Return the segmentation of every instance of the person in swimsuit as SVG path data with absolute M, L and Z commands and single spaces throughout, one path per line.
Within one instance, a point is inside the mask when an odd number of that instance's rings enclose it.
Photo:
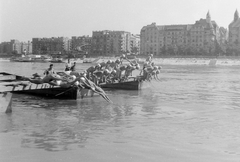
M 44 71 L 44 75 L 55 74 L 55 72 L 53 68 L 53 64 L 50 64 L 50 65 L 48 69 Z
M 71 66 L 70 70 L 72 71 L 75 71 L 76 69 L 76 62 L 74 62 L 75 63 Z

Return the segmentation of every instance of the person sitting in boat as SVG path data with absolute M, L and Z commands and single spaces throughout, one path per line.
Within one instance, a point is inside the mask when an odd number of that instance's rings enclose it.
M 32 83 L 37 84 L 49 83 L 54 80 L 62 80 L 62 77 L 60 75 L 56 74 L 50 74 L 46 75 L 43 77 L 26 78 L 28 77 L 24 78 Z
M 103 72 L 105 71 L 101 70 L 96 70 L 98 71 L 94 71 L 92 78 L 92 80 L 96 85 L 100 85 L 98 84 L 103 82 L 103 77 L 104 73 Z
M 122 65 L 123 60 L 126 59 L 126 55 L 124 54 L 123 53 L 120 57 L 120 61 Z
M 117 79 L 119 78 L 116 70 L 112 70 L 109 76 L 110 77 L 108 77 L 106 82 L 109 83 L 113 83 L 119 80 Z
M 55 74 L 53 67 L 53 64 L 50 64 L 48 70 L 47 68 L 44 72 L 44 75 Z
M 111 71 L 107 69 L 104 69 L 102 78 L 102 82 L 107 82 L 107 80 L 109 80 L 111 75 Z
M 59 72 L 56 74 L 49 74 L 43 77 L 39 76 L 36 72 L 36 74 L 33 74 L 34 78 L 24 78 L 27 80 L 31 82 L 32 83 L 39 84 L 48 83 L 52 85 L 59 84 L 61 83 L 57 80 L 69 82 L 72 82 L 72 76 L 78 77 L 79 75 L 80 74 L 75 72 L 75 73 L 71 75 L 66 72 Z M 55 83 L 51 81 L 55 81 L 57 83 Z
M 112 70 L 116 65 L 115 61 L 112 60 L 110 64 L 110 70 Z
M 68 64 L 66 64 L 65 71 L 70 71 L 71 69 L 70 65 Z
M 72 71 L 76 71 L 76 62 L 74 62 L 70 69 Z
M 123 65 L 118 69 L 120 70 L 119 73 L 118 77 L 120 77 L 118 79 L 120 82 L 124 80 L 125 76 L 124 78 L 127 67 L 127 65 Z
M 113 61 L 109 60 L 106 62 L 105 69 L 109 69 L 110 71 L 111 67 L 111 62 Z
M 76 76 L 74 75 L 69 76 L 66 80 L 53 80 L 49 82 L 50 85 L 59 86 L 63 88 L 68 88 L 72 86 L 78 86 L 79 84 L 79 82 L 78 81 L 74 81 L 76 80 Z
M 147 80 L 150 81 L 150 78 L 152 77 L 150 77 L 153 70 L 153 66 L 151 64 L 149 65 L 148 63 L 144 63 L 143 68 L 140 73 L 139 75 L 143 77 L 142 78 L 143 80 Z
M 114 62 L 117 64 L 121 64 L 121 63 L 120 59 L 118 59 Z
M 90 67 L 86 70 L 87 76 L 88 79 L 92 79 L 93 75 L 93 74 L 99 67 L 99 65 L 95 65 L 97 66 L 92 66 Z M 101 65 L 100 64 L 100 66 L 101 66 Z
M 107 68 L 106 67 L 107 64 L 105 62 L 101 62 L 100 65 L 101 65 L 101 69 Z
M 117 64 L 113 70 L 114 71 L 117 73 L 115 75 L 116 79 L 114 79 L 119 81 L 121 77 L 121 73 L 122 71 L 120 69 L 121 65 L 120 67 L 120 64 Z
M 147 64 L 151 64 L 153 58 L 153 54 L 150 54 L 146 59 Z
M 136 69 L 136 67 L 131 65 L 132 64 L 129 64 L 126 69 L 125 72 L 125 79 L 128 79 L 129 76 L 132 76 L 132 72 Z

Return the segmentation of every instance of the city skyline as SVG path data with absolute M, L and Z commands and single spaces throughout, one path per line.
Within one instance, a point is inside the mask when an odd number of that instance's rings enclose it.
M 240 1 L 236 0 L 204 0 L 200 1 L 194 0 L 185 0 L 177 1 L 171 0 L 167 1 L 159 0 L 133 0 L 129 1 L 125 0 L 90 0 L 86 1 L 78 0 L 48 0 L 0 0 L 1 11 L 0 22 L 0 42 L 8 41 L 12 39 L 16 39 L 22 41 L 28 41 L 38 37 L 67 37 L 87 35 L 92 35 L 92 31 L 113 30 L 127 31 L 133 34 L 139 34 L 142 27 L 154 22 L 158 25 L 192 24 L 196 21 L 202 18 L 204 19 L 208 11 L 209 11 L 213 21 L 214 21 L 221 27 L 228 28 L 228 26 L 233 20 L 234 12 L 239 9 L 236 7 L 240 6 Z

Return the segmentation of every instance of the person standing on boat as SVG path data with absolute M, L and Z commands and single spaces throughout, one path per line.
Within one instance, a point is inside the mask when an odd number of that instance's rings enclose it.
M 53 64 L 50 64 L 49 68 L 46 70 L 45 69 L 44 75 L 55 74 L 55 72 L 53 68 Z
M 72 71 L 76 71 L 76 62 L 73 62 L 75 63 L 71 66 L 70 70 Z

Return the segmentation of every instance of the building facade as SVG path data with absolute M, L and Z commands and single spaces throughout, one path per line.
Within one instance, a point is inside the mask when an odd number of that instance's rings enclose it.
M 193 24 L 179 25 L 167 25 L 159 26 L 154 23 L 150 25 L 145 26 L 141 29 L 140 38 L 141 38 L 140 53 L 142 55 L 154 54 L 155 55 L 170 55 L 179 54 L 184 55 L 189 54 L 204 53 L 210 55 L 216 54 L 216 44 L 218 44 L 220 40 L 220 35 L 219 28 L 216 22 L 211 20 L 210 12 L 208 12 L 205 19 L 201 19 L 197 21 Z
M 135 54 L 139 54 L 140 50 L 140 35 L 136 34 L 138 35 L 131 34 L 130 43 L 130 47 L 131 51 L 130 52 Z
M 69 38 L 65 37 L 53 37 L 51 38 L 33 38 L 32 41 L 32 48 L 33 54 L 64 54 L 69 52 L 70 50 L 70 43 Z
M 32 53 L 32 45 L 30 41 L 26 42 L 21 42 L 17 40 L 12 40 L 9 42 L 2 42 L 0 45 L 0 53 L 11 54 L 27 54 Z
M 92 51 L 91 50 L 92 37 L 86 36 L 73 36 L 71 40 L 71 51 L 74 53 L 84 54 L 88 54 Z
M 232 22 L 229 25 L 229 40 L 228 45 L 229 43 L 229 49 L 232 54 L 236 54 L 240 55 L 240 20 L 238 11 L 236 10 L 234 14 L 234 18 Z
M 112 56 L 130 52 L 131 50 L 130 42 L 131 36 L 130 32 L 120 31 L 113 31 L 106 30 L 102 31 L 93 31 L 92 37 L 91 54 L 94 55 L 103 55 Z
M 32 54 L 32 44 L 29 40 L 28 42 L 22 42 L 21 45 L 22 43 L 21 48 L 21 53 L 28 54 Z

